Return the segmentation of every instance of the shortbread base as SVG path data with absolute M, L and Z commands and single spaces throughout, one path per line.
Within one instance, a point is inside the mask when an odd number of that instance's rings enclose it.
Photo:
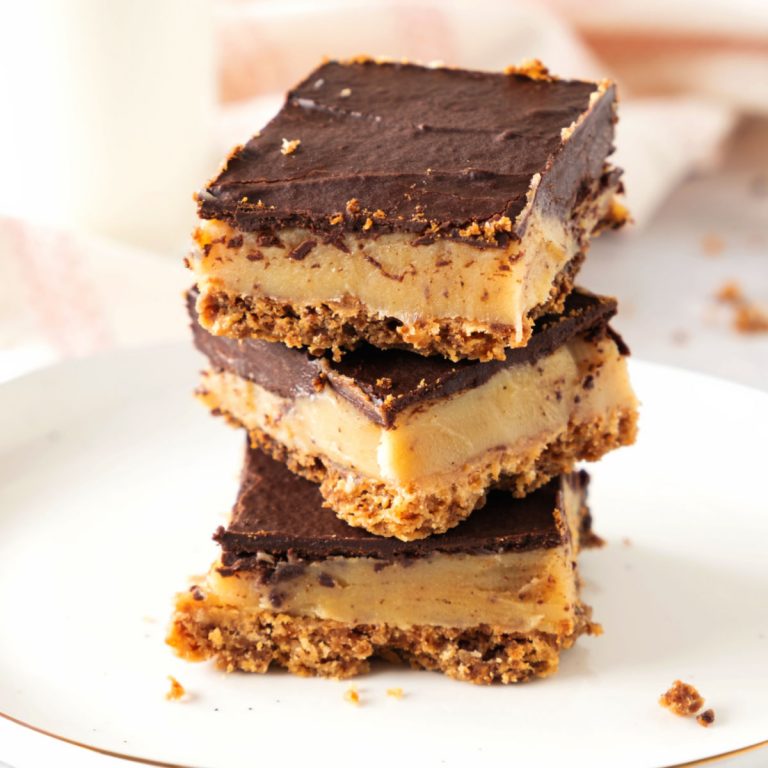
M 557 671 L 560 651 L 571 646 L 580 634 L 598 634 L 601 628 L 590 621 L 590 609 L 582 604 L 577 607 L 579 620 L 573 634 L 559 635 L 539 632 L 509 633 L 484 624 L 470 629 L 420 625 L 402 629 L 387 625 L 358 625 L 231 606 L 210 595 L 197 599 L 191 591 L 179 595 L 168 643 L 186 660 L 198 661 L 213 658 L 223 670 L 265 673 L 272 666 L 283 667 L 295 675 L 347 678 L 368 672 L 371 659 L 380 658 L 390 662 L 404 662 L 415 668 L 439 671 L 455 679 L 480 684 L 521 682 L 536 677 L 546 677 Z

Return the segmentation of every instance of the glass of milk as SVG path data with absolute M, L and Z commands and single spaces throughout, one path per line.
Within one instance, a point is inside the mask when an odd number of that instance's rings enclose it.
M 211 140 L 215 105 L 213 48 L 213 33 L 208 0 L 133 0 L 114 2 L 99 0 L 27 0 L 6 5 L 0 13 L 5 34 L 0 51 L 0 175 L 0 211 L 55 225 L 95 232 L 177 255 L 182 250 L 194 219 L 193 193 L 215 169 Z

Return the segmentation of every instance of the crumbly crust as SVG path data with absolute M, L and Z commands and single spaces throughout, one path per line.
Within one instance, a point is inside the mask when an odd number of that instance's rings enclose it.
M 187 591 L 178 595 L 175 612 L 167 641 L 181 657 L 193 662 L 213 658 L 223 670 L 265 673 L 272 665 L 284 667 L 296 675 L 346 678 L 368 672 L 370 659 L 381 658 L 391 662 L 406 662 L 415 668 L 440 671 L 453 678 L 478 684 L 511 683 L 550 675 L 557 670 L 560 650 L 571 646 L 580 634 L 599 633 L 599 626 L 590 621 L 591 610 L 582 604 L 576 606 L 576 628 L 571 634 L 525 633 L 508 633 L 497 627 L 481 625 L 467 629 L 424 625 L 402 628 L 386 625 L 356 625 L 321 619 L 237 607 L 222 602 L 213 595 L 193 595 Z
M 395 318 L 370 314 L 363 303 L 348 296 L 343 301 L 306 305 L 298 305 L 264 296 L 243 296 L 222 290 L 203 292 L 197 305 L 201 324 L 209 330 L 215 327 L 218 335 L 240 338 L 254 337 L 273 342 L 281 342 L 290 347 L 306 347 L 311 354 L 320 356 L 330 349 L 337 362 L 345 350 L 352 350 L 364 341 L 378 348 L 408 348 L 423 355 L 441 355 L 455 362 L 463 358 L 484 361 L 504 359 L 506 347 L 525 345 L 530 339 L 534 321 L 543 314 L 562 312 L 566 298 L 572 289 L 576 275 L 585 257 L 581 251 L 567 264 L 554 281 L 548 300 L 535 308 L 524 318 L 522 341 L 516 341 L 514 327 L 510 325 L 486 324 L 461 318 L 434 318 L 405 323 Z
M 526 453 L 508 450 L 496 450 L 483 455 L 451 480 L 427 491 L 416 488 L 398 488 L 339 467 L 321 456 L 291 451 L 261 430 L 249 430 L 250 442 L 287 466 L 290 470 L 318 484 L 326 505 L 348 523 L 379 535 L 396 537 L 405 541 L 419 539 L 451 529 L 484 502 L 486 492 L 493 487 L 503 487 L 519 498 L 541 486 L 557 474 L 570 472 L 578 460 L 595 461 L 609 451 L 634 442 L 637 428 L 637 413 L 634 409 L 616 408 L 607 414 L 582 423 L 572 423 L 551 442 L 534 446 Z M 231 414 L 218 410 L 208 394 L 202 392 L 198 395 L 218 415 L 222 415 L 236 427 L 239 423 Z

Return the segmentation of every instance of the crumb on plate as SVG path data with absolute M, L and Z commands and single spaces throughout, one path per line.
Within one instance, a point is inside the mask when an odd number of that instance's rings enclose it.
M 702 712 L 696 716 L 696 719 L 699 724 L 704 727 L 708 727 L 714 723 L 715 719 L 715 714 L 714 710 L 710 708 Z
M 734 327 L 741 333 L 751 333 L 764 332 L 768 331 L 768 310 L 755 304 L 751 304 L 747 303 L 737 308 L 734 320 Z
M 168 675 L 168 679 L 170 682 L 170 687 L 164 696 L 168 700 L 175 701 L 181 699 L 186 694 L 186 690 L 175 677 Z
M 672 685 L 659 699 L 659 704 L 673 712 L 675 714 L 682 717 L 694 714 L 702 707 L 704 700 L 695 687 L 676 679 Z

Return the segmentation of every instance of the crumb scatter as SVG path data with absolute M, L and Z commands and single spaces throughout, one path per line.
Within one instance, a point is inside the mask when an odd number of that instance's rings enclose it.
M 700 710 L 704 702 L 703 698 L 695 687 L 680 680 L 675 680 L 671 687 L 659 697 L 659 704 L 679 716 L 685 717 L 694 714 Z
M 170 682 L 169 690 L 165 693 L 165 698 L 170 701 L 176 701 L 181 699 L 186 694 L 186 690 L 176 678 L 168 674 L 168 679 Z
M 696 716 L 696 720 L 700 725 L 704 727 L 708 727 L 714 723 L 715 719 L 715 714 L 714 710 L 710 708 L 702 712 Z
M 388 688 L 386 692 L 387 696 L 393 698 L 398 699 L 402 699 L 404 695 L 403 689 L 399 687 L 393 688 Z
M 739 283 L 735 281 L 724 282 L 716 294 L 716 298 L 719 302 L 730 305 L 734 311 L 732 322 L 734 328 L 738 333 L 746 334 L 768 332 L 768 308 L 750 300 L 746 297 Z
M 344 695 L 344 699 L 355 706 L 360 706 L 361 702 L 359 694 L 355 687 L 351 687 L 346 690 Z
M 734 326 L 738 332 L 748 334 L 753 333 L 768 332 L 768 310 L 753 304 L 747 304 L 737 308 L 736 314 L 734 318 Z
M 724 303 L 737 303 L 744 300 L 744 296 L 741 288 L 738 282 L 731 280 L 723 283 L 720 287 L 716 295 L 717 300 Z
M 290 140 L 283 137 L 280 151 L 284 155 L 290 155 L 294 153 L 299 147 L 301 143 L 301 139 L 296 139 Z
M 531 58 L 522 61 L 516 65 L 509 65 L 504 70 L 505 75 L 522 75 L 534 80 L 552 81 L 556 79 L 539 59 Z

